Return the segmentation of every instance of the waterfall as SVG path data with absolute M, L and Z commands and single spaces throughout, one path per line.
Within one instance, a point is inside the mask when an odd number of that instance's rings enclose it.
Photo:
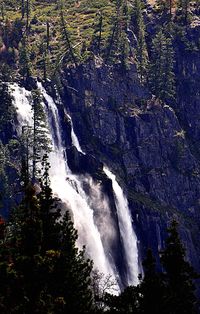
M 66 150 L 63 144 L 59 115 L 57 107 L 52 97 L 46 91 L 40 82 L 38 88 L 43 98 L 43 107 L 46 113 L 47 121 L 47 127 L 49 131 L 49 137 L 52 143 L 52 150 L 49 155 L 49 159 L 51 166 L 49 176 L 50 174 L 51 185 L 54 195 L 60 198 L 72 214 L 74 225 L 78 232 L 79 237 L 77 243 L 79 248 L 86 244 L 86 251 L 89 257 L 94 261 L 94 265 L 98 270 L 106 275 L 112 275 L 115 280 L 121 285 L 120 277 L 114 259 L 112 249 L 112 243 L 116 243 L 117 234 L 108 198 L 102 191 L 100 183 L 96 182 L 89 176 L 82 176 L 74 175 L 68 166 L 67 161 Z M 138 261 L 137 240 L 134 232 L 132 226 L 131 216 L 129 212 L 128 203 L 126 198 L 114 175 L 105 167 L 104 172 L 112 181 L 119 224 L 120 236 L 124 249 L 127 266 L 127 284 L 133 284 L 137 283 L 138 269 Z M 16 84 L 12 84 L 10 87 L 17 113 L 19 125 L 18 132 L 20 133 L 23 125 L 33 126 L 33 114 L 31 108 L 31 93 L 24 88 L 20 87 Z M 71 117 L 68 115 L 71 122 L 71 132 L 72 144 L 76 147 L 78 151 L 84 154 L 74 131 Z M 85 190 L 85 184 L 88 188 L 89 194 Z
M 87 253 L 93 260 L 96 267 L 103 273 L 114 275 L 112 268 L 105 254 L 101 239 L 100 234 L 94 222 L 93 211 L 89 206 L 87 202 L 87 197 L 81 186 L 81 184 L 76 176 L 73 175 L 69 169 L 65 160 L 64 148 L 62 145 L 62 141 L 61 137 L 58 110 L 53 100 L 46 92 L 39 82 L 38 86 L 48 106 L 44 107 L 46 111 L 48 119 L 48 126 L 50 130 L 50 137 L 52 141 L 52 151 L 49 156 L 51 166 L 50 173 L 51 184 L 54 195 L 56 195 L 66 203 L 68 208 L 72 211 L 74 220 L 75 228 L 77 228 L 79 232 L 79 236 L 78 243 L 80 248 L 84 245 L 86 245 Z M 20 87 L 16 84 L 12 84 L 10 87 L 14 101 L 18 117 L 19 126 L 18 131 L 20 132 L 22 126 L 24 125 L 33 126 L 32 117 L 33 115 L 30 102 L 31 93 Z
M 72 143 L 77 149 L 77 150 L 83 154 L 85 154 L 82 149 L 79 143 L 79 141 L 74 131 L 73 124 L 71 117 L 69 117 L 71 122 L 71 135 Z
M 96 225 L 95 226 L 93 209 L 89 205 L 88 198 L 82 187 L 80 178 L 72 174 L 67 164 L 66 159 L 65 149 L 62 144 L 61 126 L 60 125 L 58 110 L 54 101 L 51 96 L 48 95 L 41 83 L 38 83 L 38 88 L 45 101 L 43 104 L 48 120 L 49 135 L 52 143 L 52 150 L 49 155 L 49 159 L 51 166 L 49 175 L 50 174 L 51 185 L 54 195 L 58 196 L 66 205 L 71 212 L 72 213 L 75 227 L 78 231 L 79 236 L 78 243 L 79 248 L 86 244 L 86 251 L 90 258 L 94 261 L 94 265 L 104 274 L 111 274 L 114 278 L 115 276 L 112 265 L 110 263 L 105 253 L 100 234 Z M 18 119 L 19 122 L 31 125 L 32 115 L 31 107 L 27 97 L 28 96 L 25 89 L 16 87 L 13 95 L 15 104 L 17 109 Z
M 136 285 L 138 282 L 139 268 L 138 259 L 137 238 L 132 225 L 132 220 L 128 205 L 128 201 L 123 192 L 123 191 L 117 181 L 115 176 L 108 168 L 104 167 L 104 172 L 106 173 L 107 177 L 111 179 L 114 193 L 117 212 L 119 222 L 119 226 L 121 238 L 123 243 L 124 251 L 126 256 L 127 268 L 128 269 L 127 276 L 127 280 L 129 285 Z
M 14 102 L 14 104 L 16 108 L 18 116 L 18 122 L 17 131 L 19 135 L 21 131 L 21 127 L 24 125 L 32 126 L 33 125 L 32 110 L 30 103 L 31 96 L 31 92 L 28 91 L 24 88 L 19 87 L 19 85 L 15 83 L 13 84 L 9 84 L 9 87 L 10 91 L 12 94 Z
M 128 285 L 138 285 L 139 265 L 138 253 L 137 242 L 137 238 L 133 228 L 131 215 L 129 209 L 128 205 L 128 201 L 116 179 L 115 175 L 106 167 L 104 167 L 103 170 L 107 177 L 111 179 L 113 188 L 117 213 L 119 224 L 119 228 L 124 250 L 126 258 L 127 268 L 127 281 Z M 106 237 L 109 237 L 109 233 L 105 232 L 103 229 L 107 223 L 110 227 L 110 243 L 113 239 L 114 235 L 112 228 L 112 223 L 111 218 L 109 214 L 109 210 L 107 209 L 108 203 L 102 199 L 99 186 L 97 189 L 92 179 L 90 177 L 90 186 L 93 187 L 92 191 L 92 195 L 94 199 L 97 204 L 101 201 L 101 212 L 102 214 L 100 220 L 104 222 L 100 223 L 102 226 L 102 233 L 106 233 Z M 72 131 L 71 132 L 72 142 L 79 152 L 83 152 L 73 128 L 73 123 L 70 117 Z

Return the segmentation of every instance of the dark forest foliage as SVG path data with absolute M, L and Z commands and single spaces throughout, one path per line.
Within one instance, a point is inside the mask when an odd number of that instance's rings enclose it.
M 84 255 L 84 251 L 79 251 L 76 247 L 77 233 L 67 211 L 62 218 L 59 208 L 56 205 L 56 201 L 52 196 L 52 192 L 49 186 L 48 171 L 49 166 L 46 160 L 44 160 L 44 173 L 41 179 L 40 190 L 39 194 L 36 193 L 36 187 L 30 183 L 24 187 L 24 197 L 20 205 L 12 211 L 9 221 L 6 223 L 1 220 L 0 259 L 0 309 L 1 313 L 89 313 L 92 309 L 92 293 L 90 287 L 90 274 L 92 267 L 91 261 L 87 260 Z
M 198 305 L 195 293 L 195 289 L 194 280 L 199 277 L 189 263 L 185 259 L 185 251 L 178 234 L 176 221 L 173 221 L 168 230 L 169 235 L 166 241 L 166 246 L 164 251 L 160 252 L 161 258 L 161 263 L 163 267 L 163 271 L 158 272 L 156 269 L 156 263 L 151 250 L 148 250 L 146 258 L 143 262 L 144 277 L 140 276 L 140 283 L 135 287 L 128 287 L 122 292 L 120 296 L 114 296 L 107 294 L 105 301 L 111 309 L 107 313 L 146 313 L 165 314 L 169 313 L 173 314 L 184 313 L 198 313 Z

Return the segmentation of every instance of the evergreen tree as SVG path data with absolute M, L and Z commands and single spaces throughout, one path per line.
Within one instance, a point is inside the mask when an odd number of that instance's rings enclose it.
M 126 70 L 127 68 L 127 60 L 129 53 L 129 47 L 126 34 L 124 33 L 122 33 L 119 44 L 119 52 L 120 50 L 119 54 L 118 58 L 119 58 L 122 70 Z
M 11 132 L 10 127 L 13 120 L 15 116 L 15 109 L 12 103 L 12 97 L 10 94 L 9 90 L 8 85 L 1 81 L 1 76 L 0 79 L 0 104 L 1 102 L 0 111 L 0 137 L 4 144 L 8 143 L 8 142 L 11 137 Z
M 30 165 L 31 147 L 31 140 L 32 132 L 31 127 L 27 126 L 23 126 L 22 129 L 22 134 L 20 138 L 21 157 L 21 183 L 24 187 L 27 186 L 30 181 L 31 176 L 30 169 Z
M 168 1 L 162 0 L 156 0 L 156 4 L 158 11 L 160 11 L 165 17 L 166 19 L 168 15 L 171 21 L 172 16 L 172 12 L 173 10 L 176 6 L 176 1 L 174 0 L 166 0 Z
M 61 298 L 65 300 L 64 308 L 64 312 L 69 313 L 76 313 L 80 314 L 85 313 L 89 313 L 92 309 L 92 294 L 90 288 L 90 274 L 92 269 L 92 265 L 90 261 L 84 259 L 85 251 L 79 251 L 76 246 L 77 232 L 74 228 L 68 212 L 66 212 L 61 224 L 61 242 L 60 257 L 57 265 L 56 272 L 57 283 L 61 286 L 57 288 L 54 293 L 55 293 L 57 298 Z
M 129 54 L 128 45 L 127 33 L 128 19 L 128 15 L 127 4 L 125 0 L 117 0 L 113 1 L 115 4 L 115 14 L 112 18 L 112 22 L 111 23 L 112 27 L 110 31 L 110 35 L 108 39 L 107 46 L 105 52 L 105 56 L 106 62 L 111 61 L 120 61 L 123 67 L 126 63 Z
M 7 168 L 7 165 L 9 161 L 8 158 L 8 151 L 6 145 L 5 147 L 1 141 L 0 142 L 0 209 L 3 208 L 5 209 L 5 204 L 7 201 L 10 195 L 9 194 L 9 190 L 8 177 L 6 172 Z
M 156 262 L 151 250 L 147 250 L 147 255 L 143 263 L 144 276 L 139 275 L 140 281 L 139 286 L 133 287 L 127 287 L 118 297 L 107 293 L 104 298 L 104 302 L 108 308 L 107 313 L 113 314 L 116 313 L 127 314 L 134 313 L 138 313 L 172 314 L 197 313 L 196 305 L 195 288 L 193 281 L 197 276 L 190 264 L 185 259 L 185 251 L 178 235 L 176 222 L 173 222 L 168 230 L 169 236 L 166 241 L 166 248 L 161 254 L 161 262 L 165 272 L 156 272 Z
M 15 307 L 17 303 L 18 295 L 18 290 L 14 291 L 19 287 L 16 284 L 16 274 L 13 268 L 13 264 L 10 257 L 11 255 L 10 249 L 8 245 L 6 240 L 8 236 L 7 232 L 6 231 L 6 224 L 4 220 L 3 222 L 1 217 L 1 223 L 0 227 L 1 231 L 0 244 L 0 295 L 0 312 L 3 314 L 12 313 L 10 309 Z M 13 292 L 15 291 L 16 293 Z
M 42 171 L 43 173 L 40 179 L 40 188 L 41 190 L 38 196 L 39 200 L 40 207 L 41 213 L 41 219 L 43 227 L 43 232 L 42 251 L 46 251 L 52 248 L 58 249 L 59 244 L 59 239 L 58 237 L 60 225 L 58 222 L 61 217 L 61 213 L 59 208 L 57 208 L 56 204 L 56 200 L 57 199 L 53 198 L 52 191 L 50 187 L 50 183 L 49 174 L 50 164 L 48 161 L 48 156 L 45 154 L 42 161 Z
M 19 59 L 20 71 L 19 71 L 23 78 L 24 79 L 25 79 L 31 76 L 32 72 L 32 69 L 30 59 L 30 51 L 28 41 L 26 37 L 25 37 L 21 40 L 21 44 L 19 46 Z
M 116 51 L 117 53 L 118 39 L 118 24 L 115 17 L 114 19 L 113 17 L 112 27 L 110 35 L 108 39 L 108 43 L 106 49 L 106 62 L 114 58 Z
M 189 20 L 189 12 L 190 4 L 190 0 L 179 0 L 178 3 L 178 8 L 180 12 L 180 17 L 183 23 L 184 24 L 188 24 Z
M 166 313 L 165 310 L 163 300 L 164 302 L 165 289 L 164 280 L 163 282 L 162 274 L 157 273 L 156 268 L 156 262 L 152 254 L 152 250 L 148 250 L 147 253 L 146 259 L 143 261 L 143 265 L 144 275 L 143 279 L 140 278 L 141 282 L 140 281 L 139 292 L 141 297 L 140 300 L 140 309 L 141 313 L 147 313 L 162 314 Z
M 26 29 L 27 33 L 29 31 L 30 17 L 32 11 L 33 3 L 34 0 L 23 0 L 26 1 L 22 3 L 22 16 L 25 10 L 26 22 Z
M 61 218 L 60 213 L 53 198 L 48 174 L 49 166 L 46 155 L 43 162 L 44 171 L 41 181 L 41 190 L 38 195 L 38 187 L 29 183 L 24 189 L 25 195 L 20 205 L 13 211 L 10 221 L 6 225 L 1 228 L 0 249 L 0 308 L 2 314 L 14 313 L 15 314 L 27 313 L 31 314 L 42 313 L 67 313 L 71 314 L 78 313 L 93 313 L 92 294 L 90 288 L 90 274 L 92 267 L 91 262 L 85 259 L 85 255 L 84 251 L 79 251 L 76 246 L 77 232 L 74 228 L 68 212 Z
M 40 93 L 38 90 L 32 90 L 32 94 L 33 102 L 32 100 L 33 120 L 33 141 L 32 146 L 33 150 L 32 157 L 32 177 L 34 181 L 37 174 L 37 167 L 36 167 L 38 162 L 41 161 L 42 154 L 46 154 L 45 153 L 50 151 L 50 141 L 48 137 L 48 131 L 46 127 L 46 117 L 43 106 L 42 105 L 42 101 Z
M 165 35 L 164 31 L 160 30 L 156 35 L 153 40 L 152 49 L 152 56 L 149 71 L 149 84 L 153 94 L 159 98 L 164 101 L 169 101 L 174 99 L 175 95 L 175 81 L 174 68 L 173 70 L 174 64 L 174 52 L 171 38 Z
M 103 25 L 103 16 L 101 11 L 99 11 L 96 16 L 97 20 L 97 21 L 94 26 L 94 32 L 92 40 L 92 50 L 98 54 L 100 54 L 101 50 L 102 33 Z
M 195 10 L 197 15 L 200 15 L 200 0 L 196 0 L 195 2 L 196 6 L 196 10 Z
M 85 254 L 84 249 L 80 252 L 76 246 L 76 242 L 78 235 L 74 227 L 70 217 L 69 212 L 65 213 L 64 217 L 60 220 L 60 211 L 56 205 L 56 201 L 53 197 L 48 174 L 50 166 L 48 162 L 47 156 L 44 156 L 43 163 L 43 175 L 41 181 L 41 191 L 39 195 L 40 203 L 42 226 L 43 224 L 43 242 L 42 247 L 48 261 L 51 260 L 50 266 L 53 270 L 48 276 L 47 280 L 48 284 L 47 289 L 47 293 L 52 296 L 54 302 L 53 307 L 55 313 L 88 313 L 93 309 L 92 302 L 92 294 L 90 288 L 90 275 L 92 268 L 92 263 L 88 260 L 85 259 Z
M 134 32 L 137 38 L 137 41 L 135 50 L 136 60 L 139 78 L 141 82 L 145 82 L 146 80 L 147 71 L 148 65 L 148 55 L 145 36 L 145 25 L 142 12 L 143 8 L 143 5 L 141 0 L 135 0 L 134 5 L 132 16 L 131 18 L 134 26 Z
M 178 223 L 174 220 L 168 230 L 169 235 L 166 241 L 166 246 L 165 250 L 161 253 L 161 261 L 165 271 L 167 287 L 166 296 L 165 308 L 168 313 L 180 314 L 197 313 L 195 307 L 196 305 L 195 288 L 193 280 L 198 277 L 192 266 L 186 260 L 185 251 L 178 234 L 177 227 Z
M 4 254 L 0 270 L 0 277 L 4 279 L 3 284 L 4 291 L 0 290 L 0 299 L 2 299 L 2 313 L 34 313 L 35 305 L 35 301 L 39 296 L 38 281 L 36 267 L 37 263 L 36 258 L 40 250 L 42 237 L 41 221 L 39 219 L 39 208 L 37 199 L 35 195 L 35 190 L 31 185 L 27 185 L 25 192 L 25 196 L 20 206 L 13 211 L 10 221 L 7 223 L 5 235 L 3 244 Z
M 5 221 L 1 215 L 0 218 L 0 241 L 3 241 L 4 239 L 5 225 Z
M 5 5 L 4 0 L 1 0 L 0 3 L 0 8 L 2 20 L 6 19 L 5 18 Z
M 23 19 L 25 15 L 25 0 L 21 0 L 21 18 Z
M 67 28 L 64 15 L 63 4 L 62 0 L 60 0 L 60 24 L 62 40 L 64 44 L 64 51 L 62 52 L 63 56 L 63 58 L 67 59 L 67 55 L 69 55 L 70 60 L 77 66 L 77 62 L 76 58 L 75 51 L 72 45 L 69 33 L 67 29 Z
M 50 25 L 48 19 L 46 22 L 46 47 L 47 51 L 49 51 L 50 39 Z
M 50 73 L 50 50 L 49 45 L 50 47 L 50 28 L 49 21 L 47 21 L 46 24 L 46 35 L 44 39 L 42 41 L 40 47 L 40 53 L 42 56 L 40 63 L 41 61 L 41 68 L 43 72 L 43 76 L 45 81 L 46 81 Z

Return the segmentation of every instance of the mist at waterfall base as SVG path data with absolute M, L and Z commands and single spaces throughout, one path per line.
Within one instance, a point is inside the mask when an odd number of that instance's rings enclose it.
M 102 191 L 101 184 L 95 181 L 88 175 L 74 175 L 68 166 L 67 162 L 66 149 L 63 143 L 62 132 L 58 110 L 54 100 L 46 91 L 40 82 L 38 88 L 43 98 L 43 107 L 46 114 L 49 137 L 52 143 L 52 149 L 49 155 L 49 159 L 51 166 L 49 175 L 51 183 L 52 190 L 55 196 L 59 197 L 71 213 L 75 228 L 78 230 L 78 239 L 77 244 L 80 249 L 85 245 L 88 256 L 93 260 L 95 268 L 105 275 L 111 275 L 116 281 L 118 285 L 118 290 L 124 286 L 124 280 L 127 285 L 134 285 L 138 283 L 138 276 L 139 272 L 138 261 L 137 239 L 133 229 L 132 222 L 127 200 L 114 175 L 108 168 L 104 167 L 104 171 L 107 176 L 112 182 L 120 234 L 118 235 L 118 230 L 116 230 L 109 202 L 108 196 Z M 33 126 L 33 113 L 31 107 L 31 93 L 24 88 L 15 84 L 10 87 L 17 113 L 18 119 L 18 133 L 20 133 L 23 126 Z M 126 279 L 122 279 L 118 268 L 115 262 L 114 253 L 112 249 L 112 245 L 119 236 L 122 243 L 126 272 Z M 71 123 L 71 134 L 72 144 L 76 147 L 79 152 L 83 153 L 73 128 L 71 117 L 69 115 Z M 84 190 L 86 185 L 89 193 Z

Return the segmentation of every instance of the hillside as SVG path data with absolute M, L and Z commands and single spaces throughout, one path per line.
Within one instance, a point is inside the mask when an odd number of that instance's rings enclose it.
M 62 31 L 63 27 L 60 20 L 61 10 L 65 20 L 65 25 L 70 41 L 72 47 L 75 47 L 74 52 L 79 62 L 83 62 L 91 56 L 92 52 L 90 50 L 92 42 L 97 35 L 96 34 L 101 14 L 103 18 L 102 24 L 103 22 L 101 37 L 101 48 L 103 51 L 107 43 L 108 39 L 111 34 L 116 13 L 116 8 L 113 1 L 64 1 L 63 4 L 58 1 L 34 1 L 31 6 L 30 13 L 28 17 L 30 21 L 29 28 L 28 45 L 31 56 L 31 62 L 35 65 L 34 70 L 34 74 L 40 73 L 41 65 L 47 39 L 48 35 L 48 54 L 49 62 L 53 62 L 55 70 L 66 49 L 66 45 L 63 41 Z M 21 12 L 19 4 L 12 1 L 13 5 L 4 3 L 4 11 L 6 14 L 3 20 L 1 16 L 2 25 L 15 21 L 18 21 L 17 32 L 22 34 L 25 28 L 26 22 L 26 18 L 20 22 L 21 18 Z M 8 45 L 10 47 L 18 48 L 18 40 L 16 43 L 16 36 Z M 50 76 L 52 73 L 52 67 L 49 71 Z
M 145 27 L 143 24 L 143 18 L 147 25 L 153 24 L 154 16 L 156 16 L 156 23 L 165 23 L 165 18 L 161 12 L 163 5 L 161 0 L 161 6 L 153 2 L 153 7 L 148 3 L 141 6 L 139 2 L 136 2 L 136 9 L 134 1 L 121 2 L 111 1 L 86 1 L 30 1 L 27 11 L 24 3 L 24 10 L 18 1 L 2 2 L 1 18 L 2 48 L 1 48 L 4 53 L 0 58 L 6 57 L 15 72 L 15 68 L 14 64 L 20 62 L 20 55 L 19 51 L 24 47 L 20 42 L 23 37 L 26 42 L 26 47 L 30 58 L 30 62 L 34 65 L 32 69 L 34 75 L 41 75 L 41 71 L 44 71 L 44 60 L 45 58 L 47 75 L 51 77 L 59 68 L 65 60 L 80 63 L 92 58 L 94 54 L 99 54 L 108 61 L 116 62 L 122 58 L 119 53 L 123 53 L 125 59 L 131 60 L 131 56 L 128 52 L 128 44 L 126 37 L 126 30 L 131 39 L 132 30 L 137 37 L 137 32 L 140 31 L 134 23 L 139 23 L 141 30 L 141 36 L 146 37 L 147 44 L 149 43 L 148 34 L 148 28 L 145 36 Z M 175 32 L 183 36 L 184 32 L 184 28 L 182 24 L 182 9 L 175 9 L 176 4 L 173 4 L 172 11 L 178 13 L 171 19 L 175 24 Z M 192 27 L 199 25 L 197 4 L 193 1 L 188 9 L 188 21 Z M 135 38 L 130 45 L 137 45 Z M 182 38 L 183 42 L 186 40 L 185 45 L 190 45 L 186 39 Z M 167 5 L 165 15 L 169 14 Z M 62 22 L 61 14 L 64 17 Z M 143 13 L 143 17 L 139 16 Z

